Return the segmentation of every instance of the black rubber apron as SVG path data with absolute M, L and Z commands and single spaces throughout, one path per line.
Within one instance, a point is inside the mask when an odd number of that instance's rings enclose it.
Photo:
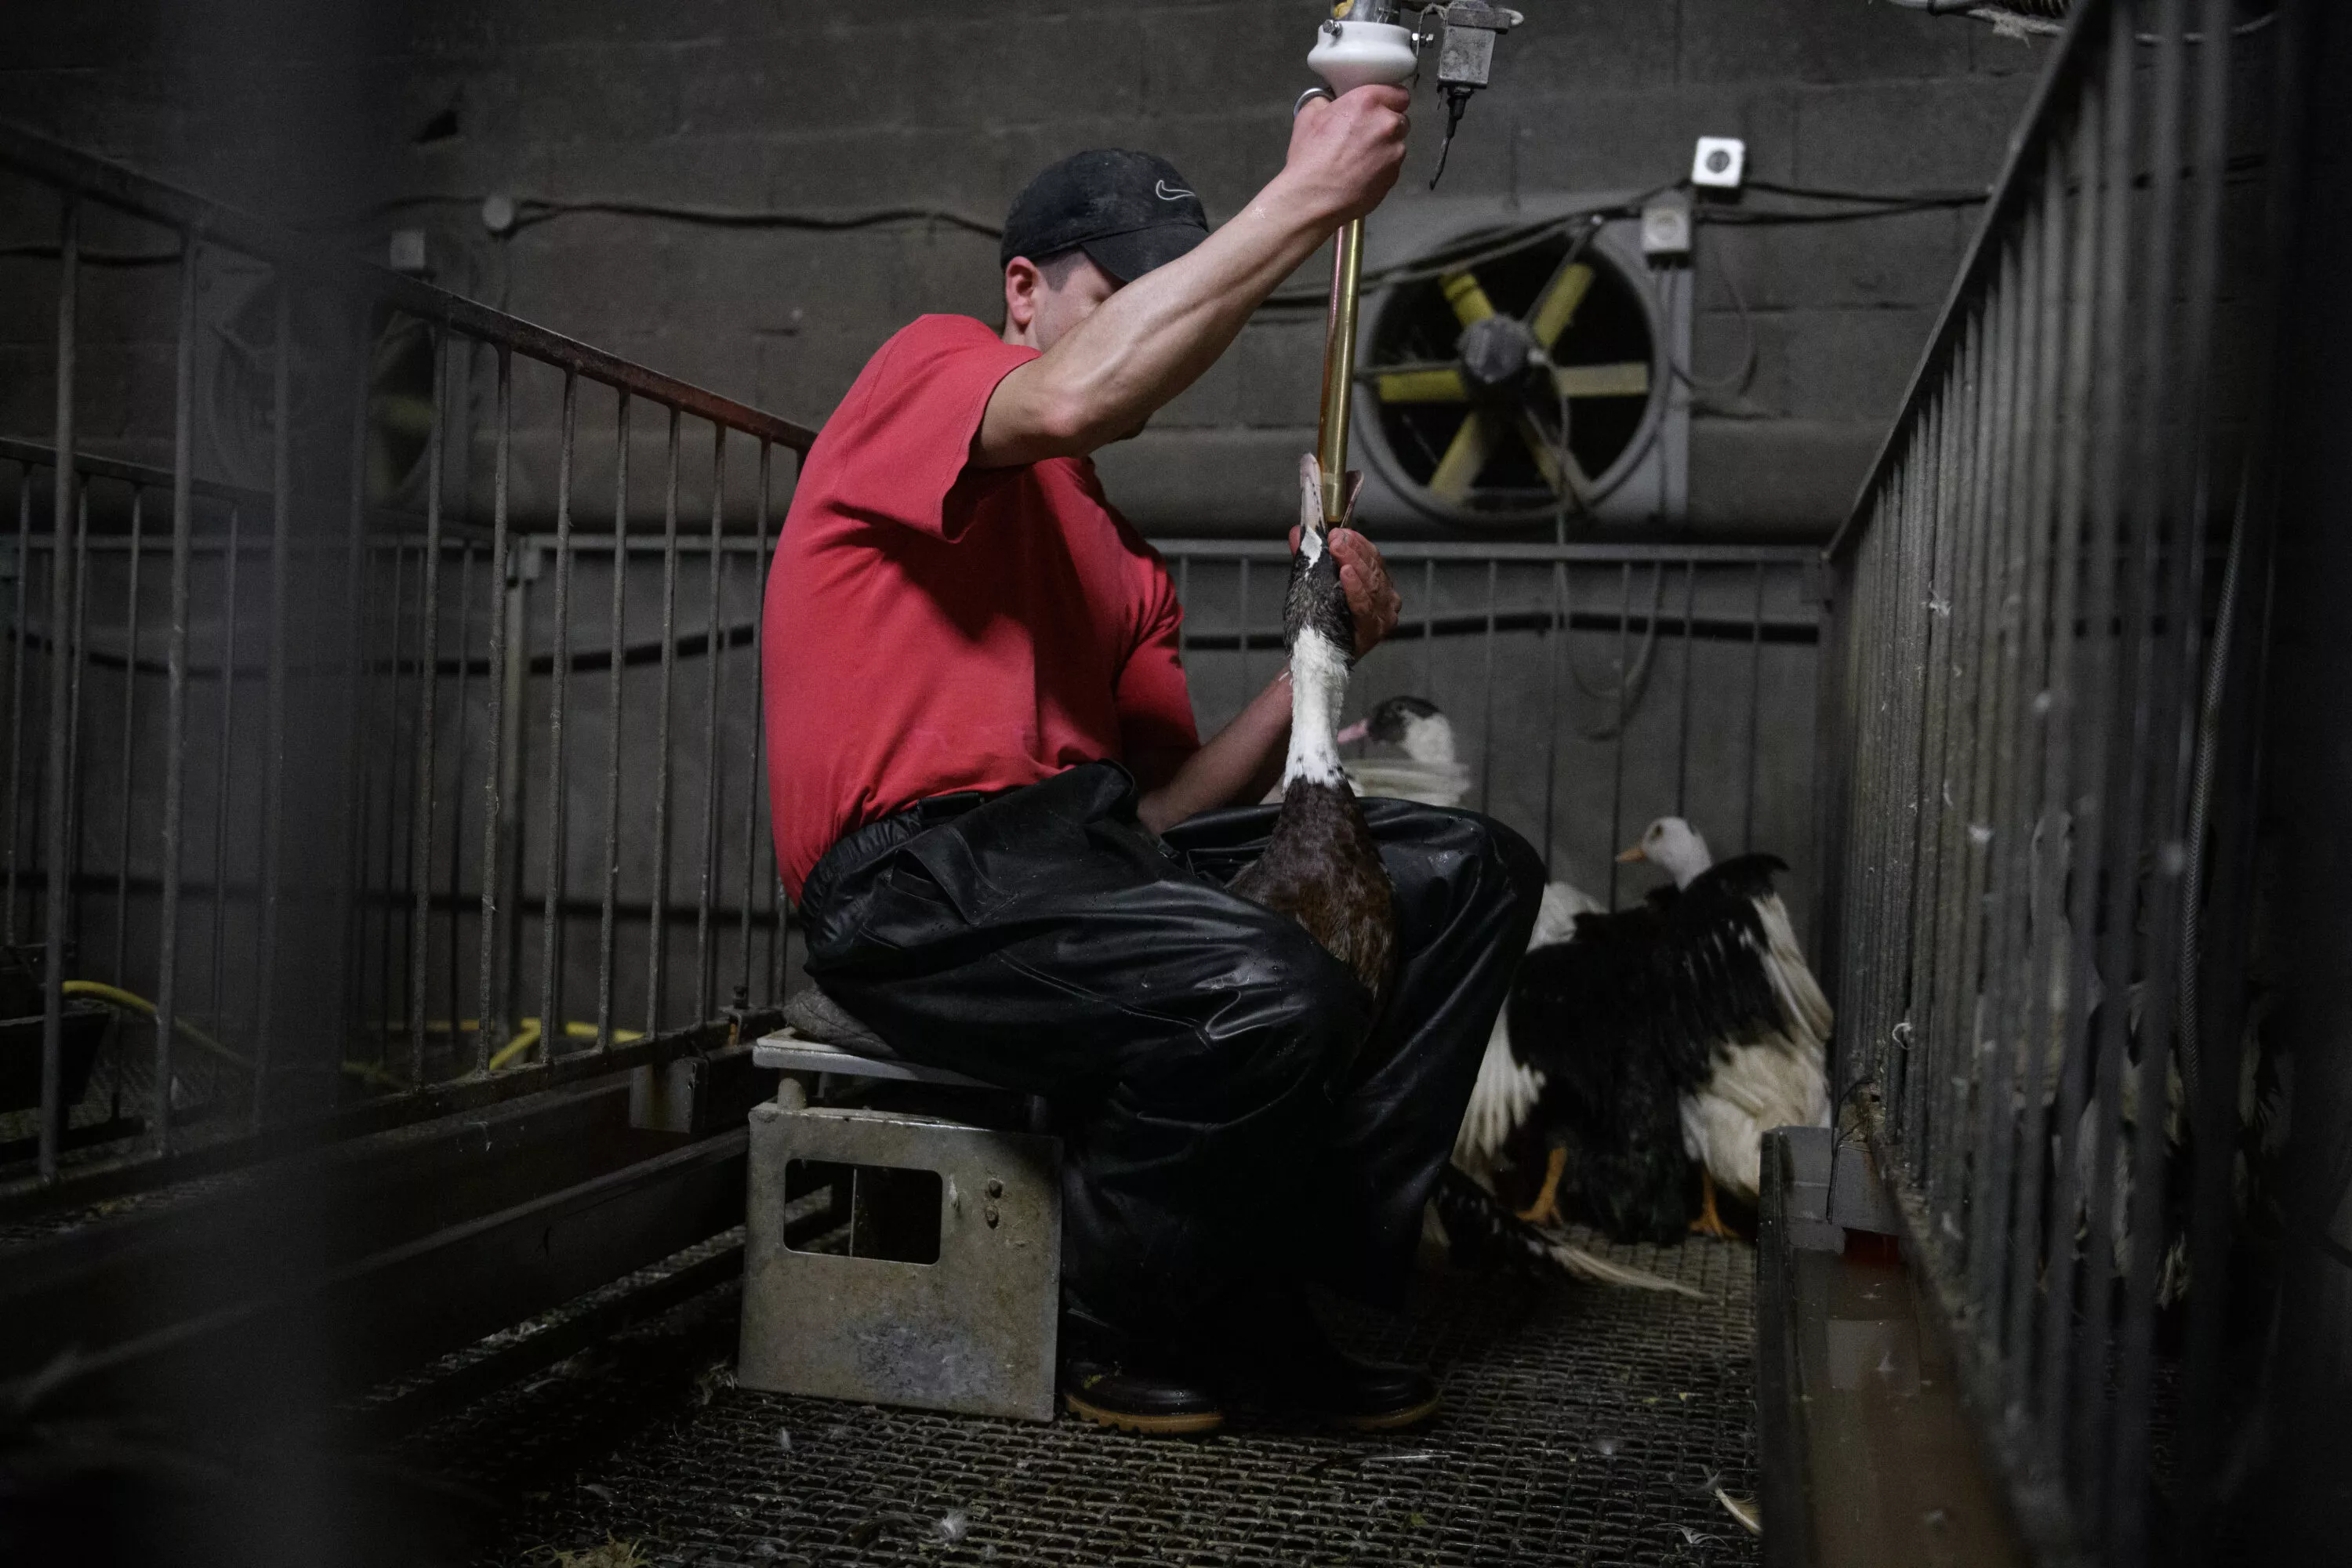
M 1133 780 L 1117 764 L 1094 763 L 1010 793 L 942 797 L 849 834 L 818 862 L 803 890 L 810 975 L 906 1058 L 1049 1098 L 1066 1140 L 1065 1284 L 1074 1308 L 1132 1333 L 1182 1333 L 1234 1287 L 1308 1276 L 1358 1298 L 1391 1302 L 1402 1292 L 1431 1184 L 1452 1147 L 1486 1039 L 1538 909 L 1544 871 L 1521 837 L 1484 816 L 1384 798 L 1363 803 L 1396 892 L 1402 957 L 1394 993 L 1375 1019 L 1370 995 L 1293 921 L 1225 891 L 1223 883 L 1263 851 L 1276 807 L 1207 813 L 1157 837 L 1137 821 Z

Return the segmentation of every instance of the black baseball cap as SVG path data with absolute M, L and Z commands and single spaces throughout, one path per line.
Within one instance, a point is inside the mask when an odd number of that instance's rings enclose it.
M 1108 149 L 1078 153 L 1054 164 L 1036 176 L 1013 203 L 1002 239 L 1000 266 L 1020 256 L 1038 262 L 1078 247 L 1122 285 L 1189 252 L 1208 236 L 1205 208 L 1175 168 L 1163 159 L 1139 152 Z

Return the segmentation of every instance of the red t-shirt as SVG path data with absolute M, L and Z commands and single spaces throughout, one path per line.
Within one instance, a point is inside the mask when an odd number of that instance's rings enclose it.
M 1108 504 L 1089 459 L 1062 458 L 1000 470 L 968 467 L 971 447 L 995 384 L 1037 351 L 1007 345 L 974 318 L 933 314 L 898 332 L 869 362 L 808 453 L 767 582 L 762 630 L 763 693 L 772 814 L 781 876 L 794 898 L 818 858 L 844 834 L 934 795 L 1032 784 L 1077 763 L 1199 744 L 1176 642 L 1181 611 L 1163 561 Z

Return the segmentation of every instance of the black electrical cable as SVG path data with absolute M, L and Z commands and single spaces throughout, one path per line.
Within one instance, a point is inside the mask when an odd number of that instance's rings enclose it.
M 1866 192 L 1804 185 L 1764 178 L 1749 177 L 1745 183 L 1748 188 L 1780 195 L 1820 200 L 1891 205 L 1957 205 L 1979 204 L 1990 199 L 1990 191 L 1930 191 L 1891 193 Z
M 519 201 L 515 231 L 571 216 L 595 215 L 651 217 L 704 226 L 814 232 L 841 232 L 908 222 L 939 223 L 990 238 L 1001 238 L 1003 227 L 947 209 L 915 206 L 888 207 L 839 215 L 784 212 L 755 212 L 677 207 L 656 204 L 612 201 L 554 203 Z
M 1443 89 L 1447 107 L 1447 121 L 1441 144 L 1440 153 L 1427 188 L 1435 190 L 1447 165 L 1451 146 L 1474 89 L 1466 85 L 1450 84 Z
M 514 197 L 516 215 L 509 233 L 563 217 L 590 215 L 643 217 L 703 226 L 818 232 L 840 232 L 900 223 L 938 222 L 990 238 L 1001 238 L 1003 227 L 950 209 L 908 205 L 836 212 L 743 209 L 595 198 L 568 201 L 534 197 Z M 369 209 L 369 216 L 379 217 L 421 206 L 479 206 L 487 197 L 425 193 L 390 199 Z
M 80 264 L 100 267 L 134 268 L 175 265 L 183 258 L 181 251 L 141 252 L 95 251 L 84 248 L 77 253 Z M 0 247 L 0 258 L 60 259 L 63 254 L 59 246 L 32 244 Z
M 1365 271 L 1361 285 L 1366 290 L 1416 281 L 1433 280 L 1453 272 L 1469 269 L 1539 245 L 1589 220 L 1637 217 L 1644 203 L 1678 187 L 1685 182 L 1671 182 L 1618 202 L 1564 212 L 1536 222 L 1480 231 L 1433 250 L 1412 262 Z M 1278 292 L 1266 299 L 1262 308 L 1328 308 L 1328 288 Z
M 1822 212 L 1800 213 L 1741 209 L 1730 209 L 1705 214 L 1701 221 L 1729 226 L 1790 226 L 1829 225 L 1866 221 L 1922 213 L 1953 210 L 1960 206 L 1979 204 L 1987 198 L 1978 197 L 1967 202 L 1938 202 L 1900 205 L 1861 207 Z
M 1679 363 L 1668 353 L 1667 362 L 1675 377 L 1696 395 L 1729 392 L 1736 395 L 1743 394 L 1755 374 L 1759 361 L 1759 349 L 1753 314 L 1733 271 L 1718 258 L 1716 267 L 1740 315 L 1746 343 L 1742 363 L 1735 374 L 1727 377 L 1696 377 L 1693 369 Z
M 1432 279 L 1493 261 L 1553 239 L 1574 225 L 1593 218 L 1633 218 L 1654 198 L 1689 186 L 1685 179 L 1663 184 L 1620 201 L 1570 211 L 1532 223 L 1478 233 L 1405 264 L 1366 271 L 1362 286 L 1369 289 Z M 1700 222 L 1759 226 L 1838 223 L 1979 205 L 1990 199 L 1986 192 L 1931 191 L 1914 193 L 1866 193 L 1804 186 L 1784 182 L 1750 180 L 1751 188 L 1799 198 L 1856 204 L 1846 209 L 1825 211 L 1768 210 L 1715 205 L 1698 207 L 1693 216 Z M 1327 309 L 1328 289 L 1279 291 L 1263 302 L 1265 309 Z
M 510 234 L 564 217 L 592 215 L 645 218 L 719 228 L 834 233 L 906 223 L 938 223 L 988 238 L 1001 237 L 1002 226 L 951 209 L 919 205 L 898 205 L 835 213 L 793 210 L 754 210 L 602 199 L 566 201 L 519 196 Z M 1687 186 L 1687 179 L 1664 183 L 1619 201 L 1554 215 L 1542 220 L 1475 235 L 1406 264 L 1370 270 L 1363 278 L 1367 289 L 1425 280 L 1491 262 L 1554 238 L 1571 226 L 1591 218 L 1631 218 L 1654 197 Z M 1816 188 L 1773 181 L 1749 181 L 1751 187 L 1776 195 L 1862 205 L 1859 211 L 1790 212 L 1732 208 L 1701 211 L 1704 221 L 1756 224 L 1835 222 L 1980 204 L 1984 195 L 1955 192 L 1865 193 Z M 423 193 L 390 199 L 369 210 L 377 218 L 420 206 L 479 206 L 482 196 Z M 1276 293 L 1265 302 L 1265 309 L 1327 309 L 1328 289 L 1318 288 Z M 121 258 L 123 265 L 159 263 L 165 258 Z M 1 254 L 45 254 L 30 247 Z
M 2053 37 L 2063 32 L 2072 0 L 1892 0 L 1895 5 L 1934 16 L 1959 16 L 2033 36 Z M 2275 22 L 2279 14 L 2276 8 L 2230 28 L 2231 37 L 2243 37 L 2258 33 Z M 2133 41 L 2146 47 L 2162 43 L 2161 35 L 2136 31 Z M 2181 43 L 2195 45 L 2204 43 L 2204 34 L 2191 31 L 2181 36 Z

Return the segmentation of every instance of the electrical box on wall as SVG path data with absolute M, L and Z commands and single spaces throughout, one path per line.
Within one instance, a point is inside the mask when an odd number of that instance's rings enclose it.
M 1356 464 L 1366 475 L 1358 510 L 1370 522 L 1471 530 L 1527 529 L 1567 516 L 1570 525 L 1679 521 L 1685 509 L 1689 395 L 1675 371 L 1690 354 L 1691 273 L 1675 262 L 1688 252 L 1689 209 L 1681 207 L 1681 253 L 1654 247 L 1672 226 L 1671 216 L 1610 216 L 1594 224 L 1584 212 L 1625 212 L 1633 194 L 1524 197 L 1507 211 L 1497 198 L 1443 198 L 1386 206 L 1369 220 L 1357 353 Z
M 400 228 L 392 231 L 388 238 L 386 265 L 392 270 L 412 276 L 426 277 L 430 274 L 425 231 L 420 228 Z
M 1708 189 L 1738 190 L 1744 182 L 1745 142 L 1738 138 L 1702 136 L 1696 141 L 1691 177 L 1694 185 Z
M 1669 262 L 1688 258 L 1692 247 L 1692 207 L 1687 196 L 1678 192 L 1652 200 L 1643 208 L 1641 241 L 1643 254 L 1654 262 Z

